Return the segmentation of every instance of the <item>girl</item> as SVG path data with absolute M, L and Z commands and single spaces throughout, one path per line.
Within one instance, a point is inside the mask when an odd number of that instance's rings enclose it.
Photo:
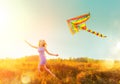
M 46 49 L 46 45 L 47 45 L 45 41 L 46 40 L 39 40 L 38 47 L 36 46 L 31 45 L 29 42 L 25 41 L 28 45 L 38 50 L 40 59 L 40 64 L 39 62 L 38 69 L 39 71 L 43 69 L 49 73 L 54 77 L 56 77 L 46 66 L 46 60 L 45 53 L 43 52 L 45 52 L 50 55 L 54 56 L 58 56 L 58 54 L 53 54 L 47 51 L 49 50 Z

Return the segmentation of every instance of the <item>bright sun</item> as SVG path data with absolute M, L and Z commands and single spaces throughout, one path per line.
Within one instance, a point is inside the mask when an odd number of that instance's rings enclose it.
M 22 29 L 21 25 L 19 29 L 16 25 L 20 23 L 18 22 L 17 22 L 10 11 L 11 11 L 13 10 L 8 7 L 0 4 L 0 56 L 1 54 L 0 58 L 10 57 L 13 56 L 13 57 L 17 56 L 16 53 L 16 51 L 18 55 L 21 55 L 22 51 L 21 54 L 18 49 L 18 47 L 22 49 L 25 47 L 22 48 L 23 45 L 22 44 L 21 38 L 22 38 L 21 32 L 19 31 L 21 27 L 21 31 Z M 21 44 L 20 42 L 21 40 Z
M 29 49 L 30 48 L 25 46 L 28 46 L 24 43 L 24 39 L 23 38 L 27 36 L 29 32 L 28 31 L 32 32 L 32 31 L 31 27 L 32 28 L 28 23 L 29 23 L 33 22 L 29 19 L 31 19 L 31 17 L 29 17 L 29 12 L 23 9 L 24 5 L 22 8 L 21 6 L 17 8 L 13 7 L 17 5 L 12 5 L 12 3 L 10 4 L 6 3 L 6 0 L 4 3 L 4 0 L 1 2 L 0 3 L 0 58 L 4 58 L 8 57 L 11 58 L 15 58 L 31 54 L 35 53 L 37 52 L 34 52 L 31 48 Z

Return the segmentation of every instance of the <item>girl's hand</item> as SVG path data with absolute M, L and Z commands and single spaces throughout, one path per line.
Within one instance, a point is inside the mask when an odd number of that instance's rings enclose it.
M 58 56 L 58 54 L 55 54 L 55 56 Z

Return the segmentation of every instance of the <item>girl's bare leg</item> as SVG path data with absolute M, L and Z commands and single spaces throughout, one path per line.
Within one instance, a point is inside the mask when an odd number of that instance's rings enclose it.
M 51 76 L 58 78 L 55 76 L 56 75 L 52 73 L 46 66 L 47 65 L 44 65 L 44 69 L 50 74 L 53 75 Z

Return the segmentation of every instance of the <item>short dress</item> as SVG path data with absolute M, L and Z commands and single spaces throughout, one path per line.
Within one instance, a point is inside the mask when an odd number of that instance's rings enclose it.
M 43 65 L 46 64 L 46 60 L 45 53 L 44 54 L 45 49 L 42 47 L 40 48 L 38 48 L 39 55 L 40 61 L 39 65 Z

